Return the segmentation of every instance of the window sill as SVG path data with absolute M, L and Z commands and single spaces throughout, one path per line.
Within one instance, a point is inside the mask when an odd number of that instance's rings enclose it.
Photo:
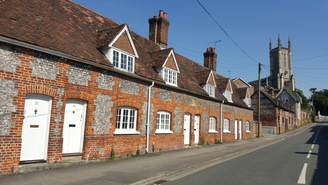
M 230 134 L 232 132 L 228 131 L 223 131 L 223 133 L 229 133 Z
M 218 131 L 212 130 L 209 131 L 210 134 L 214 134 L 218 133 Z
M 113 134 L 116 135 L 139 135 L 140 133 L 140 132 L 133 130 L 115 130 Z
M 170 130 L 157 130 L 156 129 L 155 134 L 171 134 L 174 132 Z
M 176 84 L 171 83 L 167 82 L 164 82 L 168 85 L 174 86 L 177 87 L 179 86 Z
M 251 133 L 251 131 L 246 131 L 246 133 Z
M 118 67 L 114 66 L 114 68 L 128 73 L 133 73 L 134 75 L 134 69 L 133 71 L 129 71 L 129 70 Z

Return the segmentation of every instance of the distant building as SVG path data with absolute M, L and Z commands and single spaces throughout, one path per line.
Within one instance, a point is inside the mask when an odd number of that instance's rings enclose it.
M 303 123 L 305 119 L 302 119 L 301 103 L 301 98 L 296 91 L 295 83 L 295 79 L 292 70 L 292 62 L 291 41 L 289 37 L 288 42 L 288 47 L 282 47 L 280 36 L 278 36 L 278 45 L 276 48 L 272 48 L 272 43 L 271 39 L 269 43 L 270 61 L 270 76 L 265 78 L 260 79 L 261 100 L 261 120 L 263 128 L 263 132 L 270 130 L 270 132 L 275 133 L 280 133 L 299 126 Z M 252 107 L 254 110 L 254 118 L 258 117 L 257 116 L 257 91 L 258 81 L 256 80 L 248 83 L 255 87 L 255 92 L 252 96 Z M 277 116 L 268 116 L 268 109 L 275 108 L 275 110 L 270 110 L 269 113 Z M 264 99 L 270 100 L 271 104 L 265 103 L 268 102 Z M 282 110 L 285 114 L 280 114 Z M 269 128 L 271 127 L 276 127 L 273 129 Z

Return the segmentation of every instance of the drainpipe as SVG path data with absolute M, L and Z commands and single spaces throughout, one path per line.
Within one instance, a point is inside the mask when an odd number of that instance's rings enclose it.
M 149 153 L 149 130 L 150 114 L 150 105 L 151 89 L 154 85 L 154 81 L 152 81 L 152 83 L 148 88 L 148 99 L 147 106 L 148 104 L 147 111 L 147 116 L 146 131 L 146 153 Z
M 223 133 L 222 135 L 223 129 L 223 122 L 222 107 L 224 103 L 224 99 L 220 105 L 220 116 L 221 114 L 220 118 L 221 116 L 220 127 L 220 140 L 221 144 L 223 141 L 222 137 Z

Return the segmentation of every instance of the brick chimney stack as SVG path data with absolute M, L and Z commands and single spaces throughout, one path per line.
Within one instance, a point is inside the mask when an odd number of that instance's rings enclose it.
M 148 20 L 149 24 L 149 39 L 160 45 L 161 48 L 167 48 L 168 42 L 168 30 L 170 22 L 167 19 L 167 13 L 166 13 L 162 10 L 159 11 L 159 15 L 158 17 L 154 16 L 155 17 L 151 18 Z
M 212 70 L 216 71 L 217 58 L 216 49 L 211 47 L 209 49 L 208 47 L 205 53 L 204 51 L 204 67 L 206 67 Z

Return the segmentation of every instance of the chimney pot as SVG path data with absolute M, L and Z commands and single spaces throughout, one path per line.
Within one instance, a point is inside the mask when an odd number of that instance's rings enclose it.
M 161 10 L 159 12 L 159 17 L 163 17 L 164 12 L 165 11 Z
M 167 13 L 164 12 L 163 14 L 163 18 L 165 18 L 166 20 L 167 16 Z

